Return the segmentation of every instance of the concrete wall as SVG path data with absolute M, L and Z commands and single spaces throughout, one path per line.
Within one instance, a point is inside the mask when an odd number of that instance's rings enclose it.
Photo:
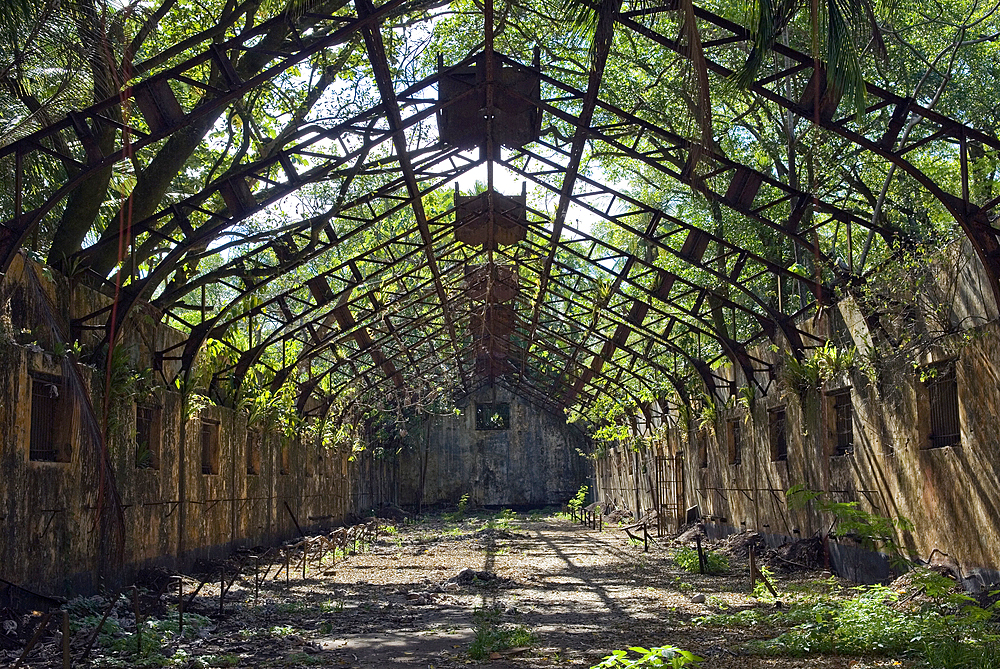
M 289 443 L 287 474 L 281 474 L 281 439 L 276 435 L 262 435 L 259 473 L 247 473 L 247 420 L 244 413 L 210 405 L 188 420 L 181 438 L 181 396 L 161 385 L 177 370 L 167 361 L 150 400 L 160 407 L 160 439 L 158 468 L 137 467 L 135 398 L 120 397 L 113 402 L 107 464 L 115 479 L 123 510 L 124 545 L 115 542 L 114 523 L 97 511 L 112 504 L 98 493 L 103 461 L 86 435 L 86 408 L 68 396 L 60 399 L 73 403 L 64 428 L 72 448 L 67 463 L 29 460 L 31 420 L 31 373 L 40 372 L 67 378 L 56 357 L 49 354 L 56 346 L 26 264 L 17 259 L 0 287 L 12 297 L 0 320 L 0 577 L 46 595 L 63 595 L 128 581 L 139 567 L 157 564 L 187 564 L 198 558 L 223 557 L 239 546 L 272 545 L 297 534 L 292 513 L 304 529 L 341 521 L 351 505 L 347 453 L 326 452 L 311 444 Z M 109 303 L 106 297 L 57 278 L 48 278 L 36 265 L 42 291 L 47 295 L 57 327 L 67 333 L 72 319 Z M 180 340 L 180 334 L 140 316 L 126 327 L 124 341 L 139 365 L 152 365 L 151 351 Z M 202 419 L 218 423 L 217 473 L 202 474 L 200 429 Z M 84 385 L 92 388 L 99 421 L 104 375 L 83 365 Z M 95 336 L 84 333 L 84 344 L 93 344 Z
M 597 464 L 601 499 L 632 509 L 654 505 L 654 484 L 643 471 L 657 456 L 682 462 L 675 478 L 683 482 L 672 497 L 661 494 L 672 506 L 670 520 L 676 525 L 678 509 L 697 505 L 714 533 L 724 533 L 744 528 L 760 530 L 778 542 L 825 532 L 832 520 L 808 509 L 790 510 L 784 493 L 796 483 L 827 493 L 828 500 L 857 502 L 862 509 L 886 516 L 904 516 L 916 527 L 898 538 L 914 556 L 928 558 L 935 549 L 947 553 L 963 567 L 967 575 L 988 575 L 1000 569 L 1000 326 L 989 292 L 965 249 L 958 284 L 948 291 L 932 285 L 950 305 L 952 321 L 965 328 L 950 351 L 933 346 L 915 362 L 926 365 L 952 358 L 955 364 L 962 444 L 931 449 L 928 389 L 910 360 L 888 361 L 874 376 L 856 369 L 825 382 L 823 389 L 800 392 L 777 381 L 749 409 L 730 404 L 706 430 L 680 428 L 674 415 L 654 419 L 656 429 L 665 420 L 674 427 L 638 432 L 655 436 L 636 453 L 612 448 Z M 846 455 L 836 455 L 832 394 L 849 391 L 853 407 L 854 452 Z M 768 424 L 769 411 L 780 408 L 786 410 L 788 458 L 780 462 L 773 459 Z M 859 349 L 870 344 L 870 337 L 850 300 L 840 303 L 841 315 Z M 727 422 L 737 420 L 744 434 L 741 464 L 732 464 Z M 833 556 L 844 555 L 843 568 L 864 562 L 846 539 L 830 548 Z M 829 317 L 811 323 L 818 334 L 831 335 Z M 780 357 L 763 346 L 754 355 L 779 363 Z M 871 580 L 879 568 L 862 565 L 856 575 Z M 735 370 L 726 371 L 740 386 L 747 383 Z M 700 449 L 703 442 L 707 451 L 704 461 Z
M 496 506 L 537 506 L 565 503 L 585 481 L 588 469 L 585 458 L 577 452 L 588 447 L 586 438 L 562 418 L 542 410 L 508 391 L 497 388 L 495 392 L 484 388 L 460 406 L 461 415 L 438 416 L 431 420 L 428 441 L 402 453 L 399 469 L 399 499 L 403 505 L 415 505 L 420 498 L 420 472 L 426 452 L 427 462 L 422 501 L 424 505 L 439 503 L 455 503 L 466 493 L 474 504 Z M 510 427 L 505 430 L 476 430 L 476 402 L 489 403 L 510 403 Z

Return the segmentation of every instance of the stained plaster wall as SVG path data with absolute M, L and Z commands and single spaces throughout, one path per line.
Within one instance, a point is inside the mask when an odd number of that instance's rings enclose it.
M 518 396 L 498 388 L 485 389 L 470 397 L 460 407 L 460 415 L 438 416 L 431 420 L 428 440 L 402 453 L 399 469 L 399 500 L 406 505 L 416 505 L 420 497 L 420 472 L 425 454 L 427 462 L 422 504 L 455 503 L 466 493 L 474 505 L 524 507 L 565 503 L 585 481 L 588 468 L 585 459 L 578 451 L 587 448 L 585 436 L 560 417 L 540 409 Z M 476 402 L 491 403 L 495 401 L 510 403 L 510 427 L 506 430 L 476 430 Z
M 75 404 L 72 413 L 72 454 L 68 462 L 39 462 L 28 459 L 31 416 L 31 372 L 63 373 L 57 358 L 47 352 L 55 349 L 50 327 L 38 309 L 38 297 L 27 272 L 33 268 L 54 310 L 57 325 L 65 334 L 73 317 L 92 312 L 109 302 L 107 297 L 57 278 L 17 258 L 1 287 L 12 298 L 0 316 L 0 508 L 0 578 L 46 595 L 66 595 L 129 582 L 139 568 L 155 565 L 190 565 L 195 559 L 227 556 L 236 547 L 274 544 L 298 534 L 291 513 L 304 529 L 342 521 L 350 504 L 347 454 L 324 452 L 296 441 L 288 445 L 288 474 L 281 474 L 281 440 L 276 434 L 263 435 L 259 472 L 253 476 L 246 471 L 247 423 L 245 415 L 220 406 L 207 406 L 187 422 L 181 449 L 181 396 L 161 385 L 177 371 L 168 360 L 156 375 L 161 384 L 153 390 L 153 401 L 160 406 L 159 468 L 137 468 L 135 458 L 135 412 L 133 398 L 119 399 L 112 410 L 119 426 L 108 442 L 109 459 L 123 507 L 124 550 L 115 551 L 111 524 L 99 520 L 98 505 L 109 506 L 109 499 L 98 500 L 100 461 L 84 432 L 84 408 Z M 150 348 L 180 341 L 180 334 L 140 316 L 123 328 L 123 342 L 139 366 L 152 364 Z M 219 422 L 218 474 L 201 473 L 201 419 Z M 100 410 L 104 376 L 83 366 L 85 385 L 95 388 L 94 405 Z M 15 598 L 16 590 L 1 593 Z
M 613 448 L 597 465 L 601 499 L 635 509 L 637 486 L 640 505 L 648 509 L 653 503 L 652 486 L 642 467 L 658 454 L 682 460 L 683 493 L 670 500 L 683 508 L 697 505 L 712 535 L 754 528 L 778 543 L 827 531 L 832 520 L 810 509 L 790 510 L 784 493 L 795 484 L 827 492 L 829 500 L 857 502 L 862 509 L 890 516 L 903 516 L 913 522 L 914 529 L 897 537 L 912 555 L 927 559 L 938 549 L 957 561 L 973 586 L 981 580 L 995 581 L 1000 567 L 1000 323 L 988 289 L 968 248 L 955 251 L 962 263 L 956 284 L 949 289 L 933 285 L 934 299 L 950 306 L 950 320 L 964 326 L 968 342 L 955 353 L 933 348 L 916 362 L 926 364 L 954 358 L 961 429 L 961 446 L 930 448 L 928 390 L 908 360 L 874 377 L 856 368 L 824 383 L 822 390 L 799 393 L 773 381 L 766 396 L 758 396 L 748 413 L 744 408 L 726 408 L 706 430 L 680 429 L 674 415 L 657 418 L 675 426 L 661 431 L 636 454 Z M 835 566 L 861 580 L 874 580 L 889 573 L 885 561 L 873 560 L 848 539 L 829 543 Z M 831 393 L 849 388 L 854 412 L 854 452 L 836 456 Z M 782 407 L 787 411 L 788 460 L 773 461 L 767 412 Z M 864 352 L 872 338 L 852 301 L 846 299 L 837 306 L 853 342 Z M 731 463 L 728 430 L 730 420 L 739 421 L 743 436 L 741 464 Z M 817 334 L 832 335 L 829 315 L 811 323 Z M 779 364 L 780 356 L 763 347 L 753 353 Z M 747 382 L 738 371 L 726 370 L 738 386 Z M 707 446 L 707 466 L 702 466 L 699 439 Z M 636 486 L 636 460 L 640 471 Z

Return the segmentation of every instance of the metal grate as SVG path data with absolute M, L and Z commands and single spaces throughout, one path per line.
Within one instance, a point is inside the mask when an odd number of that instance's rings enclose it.
M 786 411 L 783 409 L 772 410 L 769 414 L 769 433 L 772 456 L 772 461 L 787 461 L 788 457 L 786 426 Z
M 956 377 L 953 365 L 939 367 L 937 374 L 927 383 L 930 409 L 930 448 L 936 448 L 959 445 L 961 441 L 960 432 L 960 424 Z
M 743 445 L 742 426 L 741 421 L 732 419 L 729 423 L 729 430 L 730 464 L 735 465 L 740 465 L 742 460 L 742 449 Z
M 59 400 L 62 393 L 61 378 L 48 375 L 32 374 L 32 394 L 29 457 L 32 461 L 56 462 L 60 460 L 59 453 L 55 441 L 55 430 L 58 416 Z
M 842 455 L 852 453 L 854 449 L 853 434 L 853 408 L 850 391 L 834 394 L 834 412 L 836 427 L 836 455 Z
M 159 439 L 158 430 L 158 407 L 140 404 L 136 406 L 136 468 L 158 469 L 159 465 L 158 458 L 158 443 Z

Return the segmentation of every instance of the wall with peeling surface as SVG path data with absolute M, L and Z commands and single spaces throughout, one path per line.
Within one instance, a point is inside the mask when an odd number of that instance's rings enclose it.
M 47 595 L 61 595 L 129 582 L 136 570 L 145 566 L 187 564 L 196 559 L 226 556 L 237 547 L 274 544 L 298 534 L 292 515 L 303 529 L 340 522 L 351 505 L 347 453 L 320 452 L 316 447 L 294 442 L 288 446 L 287 467 L 282 467 L 280 438 L 263 434 L 257 473 L 249 473 L 247 463 L 247 420 L 245 414 L 210 405 L 190 418 L 182 431 L 180 394 L 163 388 L 164 379 L 172 379 L 177 369 L 167 360 L 157 370 L 149 352 L 179 340 L 179 334 L 140 315 L 124 328 L 123 343 L 138 366 L 154 366 L 158 386 L 148 401 L 160 407 L 160 439 L 158 467 L 137 467 L 135 398 L 115 397 L 112 408 L 107 460 L 102 461 L 87 433 L 86 408 L 66 390 L 72 410 L 64 413 L 60 430 L 71 447 L 67 462 L 32 461 L 29 456 L 32 405 L 31 374 L 43 373 L 67 379 L 52 329 L 68 334 L 74 315 L 90 313 L 109 303 L 108 297 L 70 283 L 18 258 L 5 277 L 1 289 L 11 296 L 6 310 L 0 313 L 0 557 L 0 578 Z M 202 473 L 201 421 L 218 423 L 217 471 Z M 92 368 L 80 366 L 85 387 L 92 387 L 97 418 L 100 422 L 104 376 Z M 108 470 L 113 474 L 121 503 L 120 523 L 110 511 L 115 506 L 107 491 L 101 495 L 99 482 Z M 96 334 L 83 333 L 84 345 L 94 345 Z
M 406 505 L 446 503 L 455 503 L 468 493 L 470 502 L 477 505 L 523 507 L 565 503 L 585 481 L 589 467 L 580 452 L 589 446 L 584 435 L 560 417 L 539 409 L 518 396 L 498 388 L 481 390 L 460 406 L 461 414 L 435 417 L 431 422 L 429 437 L 423 446 L 402 453 L 399 466 L 400 480 L 400 501 Z M 505 430 L 476 430 L 476 403 L 509 403 L 511 425 Z M 426 458 L 426 466 L 422 497 L 420 475 Z

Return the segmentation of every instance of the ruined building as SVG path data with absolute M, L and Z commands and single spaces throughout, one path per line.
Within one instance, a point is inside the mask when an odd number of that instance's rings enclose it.
M 539 24 L 519 6 L 493 2 L 432 21 L 434 3 L 319 2 L 238 22 L 228 15 L 172 33 L 129 27 L 137 42 L 106 62 L 88 36 L 93 72 L 68 71 L 40 110 L 30 105 L 28 79 L 5 104 L 11 119 L 0 138 L 0 580 L 0 594 L 70 595 L 128 581 L 144 566 L 179 567 L 336 525 L 389 505 L 415 511 L 456 502 L 528 508 L 563 504 L 586 484 L 594 502 L 654 519 L 663 532 L 697 520 L 717 534 L 756 528 L 772 542 L 823 534 L 835 569 L 865 581 L 885 576 L 885 561 L 849 536 L 828 536 L 829 518 L 785 495 L 797 486 L 884 517 L 905 517 L 897 538 L 913 555 L 949 554 L 972 585 L 992 582 L 1000 564 L 1000 360 L 997 335 L 1000 276 L 996 176 L 1000 139 L 945 95 L 941 111 L 888 65 L 893 83 L 845 90 L 837 72 L 796 42 L 764 44 L 765 63 L 749 63 L 755 32 L 705 6 L 691 9 L 695 30 L 682 19 L 682 3 L 581 5 L 579 20 Z M 17 67 L 42 81 L 46 63 L 76 58 L 56 39 L 48 52 L 27 51 Z M 156 21 L 180 22 L 168 2 Z

